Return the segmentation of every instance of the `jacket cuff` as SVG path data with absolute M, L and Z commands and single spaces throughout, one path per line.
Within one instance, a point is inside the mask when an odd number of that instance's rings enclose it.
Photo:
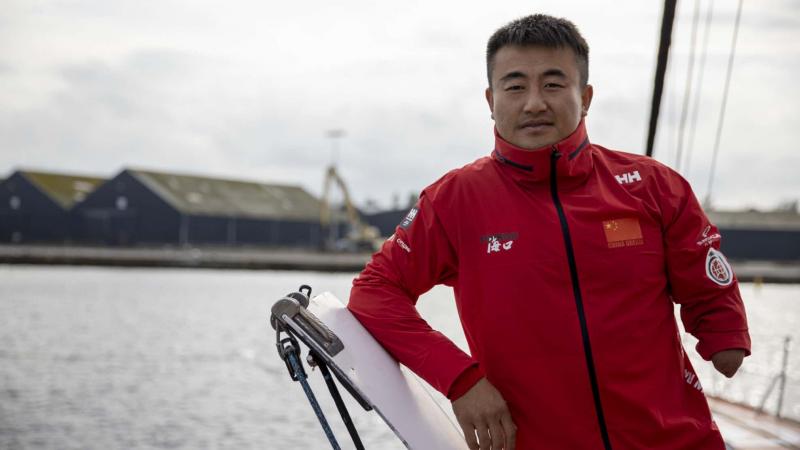
M 484 372 L 479 365 L 475 363 L 464 370 L 454 381 L 451 385 L 448 392 L 447 397 L 449 400 L 454 401 L 461 397 L 475 385 L 479 380 L 485 376 Z
M 751 341 L 747 329 L 742 331 L 720 332 L 707 332 L 697 333 L 698 341 L 696 348 L 697 351 L 704 360 L 710 361 L 712 356 L 721 351 L 731 349 L 740 349 L 745 351 L 745 356 L 751 355 Z

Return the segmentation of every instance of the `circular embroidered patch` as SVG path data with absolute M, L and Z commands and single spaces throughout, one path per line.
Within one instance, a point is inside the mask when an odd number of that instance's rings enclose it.
M 721 286 L 727 286 L 731 284 L 733 280 L 733 272 L 730 265 L 723 254 L 713 248 L 709 248 L 705 265 L 707 277 L 715 283 Z

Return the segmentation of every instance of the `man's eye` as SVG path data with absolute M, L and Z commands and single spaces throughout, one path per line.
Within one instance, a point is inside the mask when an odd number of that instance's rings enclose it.
M 524 89 L 524 87 L 520 85 L 511 85 L 506 88 L 506 91 L 511 91 L 520 90 Z
M 554 89 L 561 88 L 564 86 L 556 83 L 546 83 L 544 87 L 550 89 Z

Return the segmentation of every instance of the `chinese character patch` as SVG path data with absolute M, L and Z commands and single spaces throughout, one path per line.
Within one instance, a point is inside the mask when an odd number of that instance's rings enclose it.
M 501 233 L 492 235 L 482 236 L 480 240 L 486 244 L 486 252 L 490 254 L 492 253 L 511 250 L 515 240 L 519 237 L 517 232 L 513 232 L 511 233 Z

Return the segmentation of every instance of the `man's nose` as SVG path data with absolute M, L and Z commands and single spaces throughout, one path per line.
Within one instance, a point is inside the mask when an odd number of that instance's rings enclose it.
M 528 94 L 525 100 L 524 108 L 524 112 L 535 113 L 541 112 L 547 109 L 547 105 L 541 92 L 537 89 L 529 89 L 527 93 Z

